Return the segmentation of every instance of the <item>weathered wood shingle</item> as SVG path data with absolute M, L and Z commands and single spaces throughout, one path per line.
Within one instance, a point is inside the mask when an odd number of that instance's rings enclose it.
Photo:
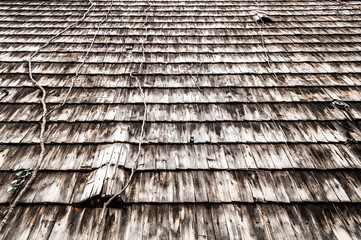
M 46 103 L 50 111 L 60 105 L 71 87 L 71 91 L 65 105 L 49 114 L 45 135 L 46 149 L 40 172 L 1 233 L 2 239 L 96 239 L 95 227 L 100 217 L 103 203 L 125 186 L 137 161 L 137 170 L 126 191 L 108 206 L 100 231 L 101 239 L 361 239 L 361 146 L 361 92 L 361 18 L 360 1 L 273 1 L 193 0 L 112 1 L 98 0 L 83 20 L 54 39 L 31 59 L 34 79 L 47 91 Z M 52 1 L 13 1 L 0 2 L 0 94 L 0 205 L 5 208 L 13 197 L 6 191 L 16 177 L 13 167 L 20 162 L 23 169 L 34 168 L 40 153 L 41 92 L 29 79 L 27 59 L 55 35 L 82 17 L 89 7 L 89 2 L 84 0 Z M 274 21 L 267 23 L 256 23 L 253 17 L 258 11 L 266 14 Z M 339 109 L 333 100 L 342 100 L 348 107 Z M 148 116 L 144 120 L 145 104 Z

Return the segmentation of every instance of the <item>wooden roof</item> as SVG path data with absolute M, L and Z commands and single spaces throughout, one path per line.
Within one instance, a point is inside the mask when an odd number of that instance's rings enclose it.
M 97 239 L 95 228 L 101 216 L 103 204 L 128 184 L 124 192 L 107 207 L 98 239 L 361 239 L 361 72 L 361 1 L 197 0 L 93 1 L 79 0 L 57 1 L 11 1 L 0 1 L 0 113 L 0 207 L 6 208 L 13 196 L 6 192 L 16 177 L 14 166 L 20 163 L 23 169 L 36 168 L 40 152 L 41 91 L 29 78 L 28 58 L 35 53 L 31 60 L 33 77 L 47 92 L 46 104 L 50 110 L 59 106 L 70 92 L 64 105 L 48 114 L 45 135 L 45 155 L 35 180 L 20 201 L 0 235 L 1 239 Z M 267 14 L 273 22 L 255 22 L 256 13 Z M 342 100 L 348 107 L 337 107 L 335 100 Z

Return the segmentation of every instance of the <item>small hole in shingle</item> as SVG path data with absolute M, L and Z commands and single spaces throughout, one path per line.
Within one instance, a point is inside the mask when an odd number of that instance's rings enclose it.
M 134 44 L 129 44 L 125 46 L 125 49 L 128 51 L 133 50 L 134 46 Z
M 10 91 L 8 89 L 4 88 L 0 91 L 3 91 L 1 92 L 5 94 L 5 96 L 6 96 L 10 94 Z
M 258 14 L 254 15 L 254 20 L 258 23 L 270 23 L 274 22 L 272 18 L 266 14 L 264 13 L 256 13 Z
M 332 104 L 338 108 L 343 109 L 347 108 L 348 106 L 348 104 L 340 100 L 336 99 L 332 101 Z
M 352 138 L 347 138 L 346 140 L 346 144 L 345 142 L 346 146 L 353 146 L 351 145 L 356 144 L 356 140 Z

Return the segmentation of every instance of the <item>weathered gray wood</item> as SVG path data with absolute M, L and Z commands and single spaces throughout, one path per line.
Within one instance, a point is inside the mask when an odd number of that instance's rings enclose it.
M 11 169 L 20 162 L 23 169 L 35 167 L 40 154 L 39 139 L 41 112 L 41 91 L 29 80 L 29 69 L 25 61 L 30 55 L 40 49 L 32 58 L 33 78 L 48 91 L 46 100 L 49 111 L 62 102 L 68 90 L 72 87 L 66 104 L 49 115 L 45 134 L 46 150 L 39 174 L 0 236 L 5 239 L 96 239 L 94 230 L 100 214 L 100 207 L 104 200 L 120 191 L 129 177 L 131 169 L 138 160 L 137 170 L 129 186 L 114 205 L 107 209 L 100 232 L 103 239 L 360 239 L 360 146 L 361 95 L 360 90 L 360 17 L 357 13 L 359 2 L 271 1 L 218 1 L 212 0 L 112 2 L 109 14 L 105 19 L 110 2 L 96 1 L 88 16 L 56 38 L 50 39 L 82 16 L 88 5 L 78 0 L 67 2 L 25 3 L 16 1 L 0 3 L 0 88 L 0 127 L 0 202 L 5 206 L 10 197 L 6 190 L 15 174 Z M 269 15 L 273 21 L 268 23 L 256 23 L 252 16 L 258 11 Z M 144 138 L 140 137 L 145 100 L 148 110 L 144 126 Z M 348 107 L 342 110 L 331 103 L 335 99 L 345 101 Z M 75 70 L 83 63 L 78 76 Z M 141 140 L 140 153 L 138 158 L 138 145 Z

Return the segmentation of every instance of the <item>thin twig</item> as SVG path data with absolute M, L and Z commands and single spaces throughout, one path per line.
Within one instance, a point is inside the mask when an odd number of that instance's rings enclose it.
M 6 215 L 2 220 L 0 224 L 0 233 L 6 224 L 12 213 L 23 196 L 27 191 L 30 187 L 36 177 L 44 158 L 45 154 L 45 134 L 47 122 L 46 118 L 48 111 L 46 103 L 46 99 L 47 93 L 43 86 L 42 86 L 33 78 L 32 67 L 32 60 L 36 54 L 38 54 L 41 50 L 45 48 L 54 40 L 65 32 L 71 28 L 75 26 L 80 22 L 85 19 L 85 18 L 91 9 L 94 5 L 92 1 L 88 0 L 90 4 L 87 10 L 83 15 L 81 19 L 70 25 L 51 38 L 28 58 L 29 77 L 32 83 L 41 90 L 42 94 L 41 101 L 43 113 L 42 111 L 42 118 L 40 136 L 40 143 L 41 151 L 38 160 L 30 178 L 16 197 L 14 201 L 10 204 L 9 209 Z
M 194 84 L 200 92 L 204 92 L 203 91 L 198 84 L 199 77 L 199 73 L 196 74 L 196 77 L 194 77 L 194 75 L 188 71 L 193 67 L 193 63 L 191 63 L 191 66 L 187 69 L 186 69 L 185 73 L 186 73 L 190 75 L 192 80 Z M 200 63 L 199 71 L 201 69 L 202 65 L 202 63 Z
M 131 169 L 131 173 L 128 179 L 125 183 L 122 189 L 117 193 L 112 196 L 108 201 L 104 203 L 100 217 L 99 221 L 96 227 L 96 239 L 99 239 L 100 235 L 100 227 L 103 222 L 106 209 L 109 205 L 114 199 L 122 194 L 127 189 L 133 178 L 134 174 L 138 168 L 139 157 L 141 153 L 142 145 L 144 138 L 144 129 L 147 117 L 148 107 L 145 99 L 146 97 L 140 81 L 136 74 L 140 72 L 146 60 L 145 55 L 145 49 L 144 45 L 148 39 L 148 26 L 147 26 L 149 14 L 147 13 L 152 6 L 148 0 L 147 1 L 148 7 L 143 11 L 145 18 L 143 25 L 145 34 L 144 35 L 143 40 L 141 44 L 142 54 L 142 61 L 139 65 L 137 69 L 129 74 L 132 79 L 133 77 L 136 81 L 138 89 L 141 94 L 144 107 L 143 119 L 142 122 L 141 129 L 138 142 L 138 149 L 136 157 L 134 161 Z
M 262 27 L 259 25 L 257 21 L 256 20 L 256 24 L 259 30 L 259 33 L 261 37 L 261 45 L 263 49 L 263 53 L 265 54 L 266 58 L 267 65 L 268 65 L 274 77 L 278 80 L 278 77 L 271 63 L 272 60 L 269 55 L 269 51 L 267 47 L 266 46 L 263 33 L 262 31 Z M 273 118 L 271 114 L 263 109 L 257 101 L 255 103 L 263 113 L 265 113 L 271 120 L 274 125 L 279 128 L 281 132 L 284 137 L 284 142 L 289 152 L 290 154 L 291 152 L 290 148 L 288 144 L 287 136 L 282 128 L 283 127 L 278 124 L 276 124 L 276 122 Z M 258 0 L 255 1 L 255 2 L 257 6 L 258 11 L 260 8 Z M 252 102 L 252 98 L 251 100 L 246 94 L 245 97 L 251 102 Z M 235 90 L 231 88 L 233 87 L 229 86 L 230 90 L 239 93 Z M 232 4 L 236 5 L 238 8 L 238 5 L 234 3 Z
M 31 81 L 41 90 L 42 94 L 41 102 L 43 111 L 42 115 L 42 119 L 40 137 L 40 142 L 41 152 L 38 160 L 30 179 L 28 180 L 11 205 L 10 204 L 9 210 L 6 215 L 3 219 L 0 224 L 0 232 L 7 222 L 13 211 L 19 202 L 20 200 L 29 188 L 33 182 L 35 178 L 36 177 L 45 155 L 45 137 L 44 137 L 46 126 L 47 120 L 46 122 L 47 107 L 45 102 L 46 96 L 46 92 L 44 88 L 33 78 L 32 73 L 31 60 L 30 58 L 28 62 L 29 70 L 29 76 Z
M 71 79 L 71 84 L 64 99 L 62 103 L 58 105 L 51 110 L 49 111 L 47 115 L 51 114 L 54 111 L 60 108 L 65 105 L 68 100 L 69 97 L 74 85 L 75 80 L 76 80 L 79 75 L 81 69 L 84 65 L 88 57 L 90 52 L 93 47 L 95 40 L 99 33 L 101 29 L 101 25 L 106 21 L 107 21 L 109 14 L 113 6 L 114 0 L 111 0 L 111 3 L 104 18 L 101 22 L 98 23 L 97 31 L 96 32 L 93 36 L 92 40 L 88 48 L 86 53 L 82 56 L 82 60 L 80 64 L 78 65 L 76 69 L 75 74 Z M 85 90 L 84 86 L 83 89 Z

